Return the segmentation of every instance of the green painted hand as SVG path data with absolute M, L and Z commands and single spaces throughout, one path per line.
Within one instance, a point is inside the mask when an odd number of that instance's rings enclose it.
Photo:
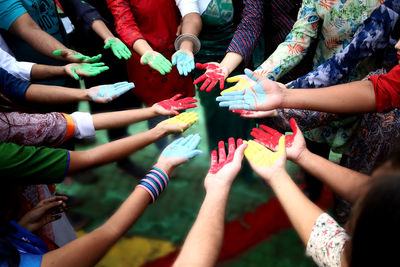
M 65 69 L 68 74 L 75 79 L 78 80 L 80 76 L 90 77 L 91 76 L 95 76 L 109 69 L 109 67 L 104 65 L 106 64 L 102 63 L 91 63 L 93 64 L 87 63 L 83 63 L 79 64 L 75 63 L 69 64 L 65 66 Z
M 113 37 L 106 39 L 106 45 L 105 43 L 104 49 L 106 49 L 111 48 L 111 49 L 115 56 L 119 59 L 123 58 L 126 60 L 128 60 L 131 56 L 132 55 L 130 51 L 127 46 L 123 43 L 117 38 Z
M 97 62 L 101 59 L 102 55 L 101 54 L 92 57 L 86 56 L 74 50 L 70 49 L 61 49 L 53 51 L 53 55 L 62 57 L 66 60 L 72 62 L 85 62 L 92 63 Z
M 169 73 L 172 69 L 172 63 L 168 60 L 161 54 L 155 51 L 148 51 L 141 57 L 140 61 L 142 65 L 146 64 L 150 66 L 152 68 L 158 71 L 163 75 L 165 75 L 165 73 Z

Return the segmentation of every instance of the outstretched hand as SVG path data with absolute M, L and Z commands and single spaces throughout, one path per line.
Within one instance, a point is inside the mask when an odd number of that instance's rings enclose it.
M 304 138 L 294 119 L 292 117 L 290 120 L 290 126 L 292 130 L 292 134 L 285 135 L 285 145 L 288 159 L 295 161 L 299 158 L 302 153 L 306 148 L 306 146 Z M 261 129 L 253 128 L 251 134 L 255 139 L 253 140 L 259 143 L 274 151 L 277 149 L 279 140 L 284 135 L 273 129 L 264 125 L 260 125 Z
M 231 137 L 228 140 L 228 155 L 226 155 L 225 147 L 225 143 L 221 140 L 218 144 L 218 154 L 216 150 L 212 150 L 211 157 L 211 162 L 209 171 L 205 179 L 204 184 L 207 191 L 211 189 L 221 190 L 223 186 L 230 186 L 240 170 L 245 148 L 248 146 L 243 143 L 242 139 L 237 139 L 237 144 L 235 144 L 235 139 Z
M 111 101 L 130 90 L 135 87 L 134 83 L 130 82 L 120 82 L 113 84 L 96 86 L 89 89 L 88 90 L 88 94 L 89 96 L 92 100 L 93 101 L 97 103 L 106 103 Z
M 200 135 L 196 134 L 194 135 L 190 135 L 186 137 L 182 137 L 174 141 L 165 148 L 159 158 L 155 166 L 158 166 L 164 170 L 169 174 L 171 170 L 190 159 L 202 153 L 201 150 L 196 149 L 201 139 Z
M 272 81 L 256 74 L 247 69 L 246 68 L 245 72 L 248 77 L 258 83 L 251 87 L 243 89 L 236 91 L 227 92 L 220 96 L 215 99 L 220 102 L 219 105 L 221 107 L 229 107 L 230 110 L 250 110 L 269 111 L 278 108 L 281 104 L 283 100 L 284 90 L 281 84 Z
M 65 70 L 67 74 L 76 80 L 79 80 L 79 77 L 86 77 L 95 76 L 109 69 L 110 68 L 103 63 L 101 62 L 98 63 L 91 63 L 93 64 L 87 63 L 79 63 L 81 64 L 76 63 L 72 63 L 65 66 Z
M 196 67 L 200 69 L 206 69 L 206 72 L 194 81 L 193 84 L 197 84 L 203 81 L 205 81 L 204 82 L 200 88 L 200 90 L 204 90 L 205 88 L 206 92 L 208 92 L 212 90 L 215 85 L 219 82 L 221 91 L 224 87 L 224 82 L 228 75 L 228 70 L 223 66 L 216 62 L 211 62 L 209 63 L 202 64 L 200 63 L 196 63 Z
M 237 113 L 240 114 L 241 117 L 245 118 L 249 118 L 254 119 L 275 117 L 278 115 L 276 110 L 266 111 L 259 111 L 241 110 L 229 110 L 233 112 L 233 113 Z
M 186 50 L 178 50 L 173 54 L 171 59 L 172 61 L 172 65 L 175 66 L 176 64 L 179 74 L 182 75 L 187 76 L 195 67 L 193 52 Z
M 109 49 L 110 47 L 112 51 L 115 56 L 119 59 L 124 58 L 122 59 L 128 60 L 131 56 L 132 55 L 130 51 L 126 45 L 119 39 L 115 37 L 109 37 L 103 42 L 105 42 L 104 49 Z
M 183 110 L 197 107 L 197 105 L 193 103 L 197 102 L 196 98 L 191 97 L 187 97 L 180 99 L 179 98 L 183 95 L 179 94 L 178 94 L 172 97 L 172 98 L 161 101 L 153 105 L 154 108 L 157 113 L 157 114 L 162 115 L 179 115 L 178 109 L 179 110 Z
M 55 50 L 53 51 L 53 55 L 62 57 L 65 61 L 73 62 L 77 62 L 94 63 L 100 61 L 100 60 L 102 56 L 101 54 L 92 57 L 86 56 L 74 50 L 70 49 L 58 49 L 60 50 Z
M 286 171 L 285 168 L 286 157 L 285 144 L 285 137 L 284 135 L 280 137 L 278 144 L 278 151 L 274 152 L 270 150 L 264 146 L 252 140 L 248 141 L 248 146 L 244 153 L 254 171 L 262 178 L 267 182 L 268 182 L 278 173 Z
M 161 74 L 164 75 L 167 73 L 171 72 L 172 68 L 172 63 L 168 60 L 161 54 L 155 51 L 151 50 L 144 53 L 139 62 L 143 65 L 147 64 L 148 65 L 152 68 L 156 70 Z
M 57 220 L 61 218 L 61 213 L 65 211 L 66 207 L 65 201 L 67 200 L 67 196 L 56 196 L 42 200 L 34 207 L 21 218 L 18 222 L 18 224 L 28 230 L 28 231 L 33 232 L 38 230 L 45 225 L 53 221 Z
M 187 113 L 185 112 L 180 114 L 169 119 L 163 121 L 158 124 L 157 127 L 161 127 L 166 134 L 179 133 L 181 133 L 188 129 L 193 124 L 198 121 L 198 114 L 194 112 L 191 112 Z

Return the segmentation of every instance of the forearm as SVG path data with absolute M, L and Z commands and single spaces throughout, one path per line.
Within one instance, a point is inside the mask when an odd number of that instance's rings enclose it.
M 350 83 L 338 85 L 320 89 L 303 89 L 285 90 L 283 100 L 280 107 L 285 108 L 291 108 L 313 110 L 335 113 L 363 113 L 376 111 L 376 106 L 374 88 L 372 82 L 368 81 L 358 81 Z
M 74 173 L 89 168 L 91 168 L 119 160 L 128 156 L 134 152 L 152 143 L 165 136 L 166 132 L 159 128 L 156 127 L 150 130 L 128 137 L 111 142 L 86 151 L 70 151 L 70 162 L 68 170 L 68 174 Z
M 42 30 L 33 20 L 27 12 L 18 18 L 13 23 L 10 28 L 10 32 L 20 37 L 29 44 L 36 50 L 41 53 L 45 55 L 56 59 L 63 60 L 62 57 L 57 56 L 53 55 L 53 50 L 64 49 L 68 49 L 56 39 L 47 33 Z
M 149 44 L 148 44 L 146 40 L 142 39 L 139 39 L 135 41 L 133 45 L 133 50 L 141 56 L 147 51 L 153 51 L 153 50 Z
M 32 102 L 46 104 L 62 104 L 75 102 L 87 100 L 91 99 L 88 94 L 86 90 L 76 89 L 64 87 L 56 86 L 41 85 L 37 84 L 31 84 L 28 88 L 25 95 L 25 100 L 28 102 Z
M 153 107 L 148 107 L 150 108 L 136 109 L 122 111 L 112 112 L 100 113 L 92 115 L 94 127 L 96 130 L 105 129 L 119 128 L 127 126 L 133 123 L 149 119 L 158 116 Z
M 220 64 L 225 67 L 226 67 L 228 71 L 228 75 L 239 66 L 243 59 L 242 55 L 232 52 L 228 52 Z
M 31 80 L 43 80 L 48 79 L 59 76 L 63 76 L 67 75 L 66 71 L 65 70 L 65 66 L 54 66 L 46 65 L 36 64 L 32 66 L 31 75 Z
M 77 239 L 60 248 L 47 253 L 43 255 L 41 267 L 54 266 L 94 266 L 104 255 L 122 236 L 136 221 L 144 211 L 152 199 L 149 194 L 144 190 L 140 188 L 136 188 L 127 199 L 115 213 L 106 223 L 92 232 Z M 86 248 L 92 248 L 89 250 Z
M 202 28 L 202 23 L 200 15 L 197 13 L 190 13 L 186 15 L 185 15 L 182 22 L 182 26 L 181 33 L 184 34 L 191 34 L 197 36 L 198 36 Z M 194 46 L 193 42 L 189 40 L 183 40 L 180 46 L 180 49 L 184 50 L 188 50 L 192 52 L 193 52 Z
M 108 39 L 106 38 L 114 37 L 114 36 L 104 23 L 102 20 L 95 20 L 92 24 L 92 28 L 95 33 L 104 40 Z
M 204 201 L 199 212 L 199 214 L 183 246 L 182 250 L 173 266 L 214 266 L 218 258 L 223 239 L 224 229 L 224 222 L 226 206 L 229 193 L 229 188 L 226 189 L 222 188 L 221 190 L 207 193 Z
M 323 211 L 307 198 L 289 176 L 285 170 L 284 172 L 278 173 L 269 183 L 276 195 L 289 218 L 304 244 L 307 245 L 312 229 L 317 219 L 323 212 Z
M 341 166 L 310 152 L 309 150 L 305 150 L 296 162 L 309 173 L 328 186 L 334 192 L 346 200 L 354 203 L 359 197 L 364 185 L 369 181 L 371 177 L 352 170 Z

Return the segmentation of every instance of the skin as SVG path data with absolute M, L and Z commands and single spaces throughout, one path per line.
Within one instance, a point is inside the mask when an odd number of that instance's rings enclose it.
M 196 220 L 185 241 L 180 254 L 174 264 L 173 267 L 186 266 L 200 267 L 207 266 L 214 266 L 218 258 L 223 239 L 225 214 L 226 206 L 231 186 L 240 169 L 244 151 L 247 146 L 246 144 L 241 144 L 234 153 L 234 157 L 232 161 L 228 163 L 216 173 L 208 173 L 205 179 L 204 184 L 206 191 L 206 195 Z M 223 163 L 226 159 L 225 152 L 219 155 L 219 163 Z

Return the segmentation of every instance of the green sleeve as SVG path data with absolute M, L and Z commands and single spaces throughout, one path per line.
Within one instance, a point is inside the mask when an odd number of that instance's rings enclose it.
M 66 174 L 69 164 L 69 151 L 65 149 L 42 147 L 26 146 L 22 146 L 11 143 L 6 143 L 0 142 L 0 177 L 8 183 L 15 184 L 49 184 L 62 182 Z

